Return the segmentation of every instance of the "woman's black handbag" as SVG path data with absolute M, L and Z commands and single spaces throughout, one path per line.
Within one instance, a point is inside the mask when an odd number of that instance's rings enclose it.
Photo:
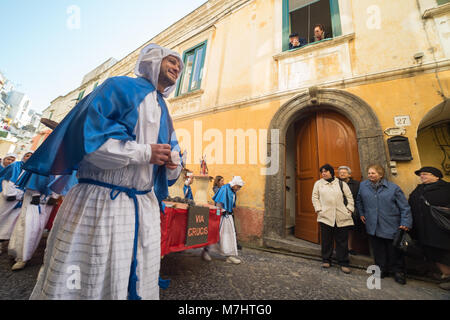
M 409 233 L 402 229 L 399 229 L 399 230 L 395 235 L 393 242 L 394 247 L 405 252 L 405 253 L 409 250 L 413 244 L 414 246 L 414 242 L 409 234 Z
M 431 205 L 424 197 L 423 194 L 421 197 L 424 201 L 426 205 L 430 208 L 430 212 L 436 225 L 442 229 L 448 232 L 450 232 L 450 208 Z
M 403 252 L 404 255 L 410 258 L 417 260 L 424 260 L 424 253 L 422 247 L 414 240 L 413 240 L 408 232 L 400 228 L 395 235 L 393 241 L 393 246 Z

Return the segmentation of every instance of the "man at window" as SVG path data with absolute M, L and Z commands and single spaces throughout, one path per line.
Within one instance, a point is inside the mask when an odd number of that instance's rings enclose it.
M 306 40 L 302 38 L 299 37 L 298 33 L 292 33 L 289 37 L 289 50 L 301 47 L 305 45 L 306 44 Z
M 320 41 L 325 39 L 325 29 L 324 25 L 320 24 L 316 24 L 314 28 L 314 36 L 312 40 L 311 38 L 311 42 L 315 42 Z

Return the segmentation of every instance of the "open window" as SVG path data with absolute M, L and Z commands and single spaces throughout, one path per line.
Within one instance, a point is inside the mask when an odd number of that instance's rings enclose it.
M 308 44 L 315 42 L 314 35 L 314 27 L 319 24 L 324 25 L 325 39 L 333 38 L 342 35 L 342 31 L 340 18 L 339 5 L 338 0 L 283 0 L 283 51 L 289 50 L 289 35 L 296 32 L 303 41 L 300 42 Z
M 183 57 L 183 61 L 185 66 L 184 71 L 179 80 L 177 86 L 176 96 L 182 95 L 191 92 L 201 89 L 201 82 L 203 78 L 204 63 L 205 59 L 206 51 L 206 41 L 184 52 Z

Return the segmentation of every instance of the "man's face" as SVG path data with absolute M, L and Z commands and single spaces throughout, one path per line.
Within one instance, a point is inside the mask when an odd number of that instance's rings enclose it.
M 9 157 L 5 157 L 3 160 L 3 166 L 5 167 L 9 165 L 15 161 L 15 157 L 11 157 L 11 156 Z
M 27 152 L 24 156 L 22 161 L 25 162 L 32 156 L 32 154 L 30 151 L 28 154 Z
M 241 189 L 241 186 L 237 185 L 236 185 L 232 187 L 232 189 L 235 193 Z
M 173 56 L 168 56 L 162 60 L 159 78 L 159 83 L 160 83 L 166 87 L 167 87 L 171 86 L 175 84 L 181 71 L 181 67 L 178 58 L 177 58 Z
M 319 39 L 322 39 L 323 35 L 324 32 L 319 28 L 321 27 L 316 27 L 314 30 L 315 37 Z
M 343 180 L 347 180 L 350 176 L 349 172 L 346 169 L 342 169 L 338 171 L 339 177 L 339 178 Z

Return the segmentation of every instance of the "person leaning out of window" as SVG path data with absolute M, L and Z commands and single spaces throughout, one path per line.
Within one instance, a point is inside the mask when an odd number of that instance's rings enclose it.
M 311 38 L 311 42 L 316 42 L 326 39 L 325 28 L 323 24 L 316 24 L 314 27 L 314 36 L 315 37 Z
M 409 200 L 413 217 L 413 231 L 410 235 L 415 239 L 417 239 L 423 250 L 427 260 L 434 262 L 441 272 L 439 287 L 445 290 L 450 290 L 450 230 L 444 228 L 438 225 L 432 215 L 431 210 L 429 205 L 450 208 L 450 183 L 442 180 L 443 176 L 442 172 L 438 169 L 433 167 L 424 167 L 414 173 L 419 176 L 422 181 L 410 195 Z
M 289 50 L 296 49 L 294 48 L 299 48 L 307 44 L 306 41 L 306 39 L 302 38 L 299 37 L 298 33 L 292 33 L 289 37 Z
M 381 274 L 381 278 L 387 277 L 390 272 L 394 274 L 394 278 L 397 283 L 406 284 L 405 267 L 403 252 L 393 246 L 393 240 L 400 228 L 408 232 L 412 225 L 412 216 L 410 208 L 403 192 L 398 185 L 387 180 L 385 176 L 385 170 L 381 165 L 375 164 L 368 167 L 368 180 L 361 182 L 359 191 L 356 202 L 360 217 L 365 226 L 373 252 L 375 263 L 380 268 Z
M 354 201 L 350 189 L 346 183 L 342 181 L 342 191 L 339 182 L 335 177 L 334 170 L 331 165 L 327 164 L 319 168 L 322 178 L 315 183 L 312 195 L 312 202 L 315 210 L 318 216 L 317 220 L 320 224 L 321 232 L 322 260 L 322 268 L 329 268 L 331 265 L 331 258 L 333 253 L 334 243 L 336 241 L 336 257 L 339 265 L 344 273 L 350 273 L 349 263 L 348 240 L 348 236 L 349 228 L 354 225 L 352 217 L 352 213 L 354 209 Z M 347 207 L 344 203 L 344 194 L 347 199 Z

